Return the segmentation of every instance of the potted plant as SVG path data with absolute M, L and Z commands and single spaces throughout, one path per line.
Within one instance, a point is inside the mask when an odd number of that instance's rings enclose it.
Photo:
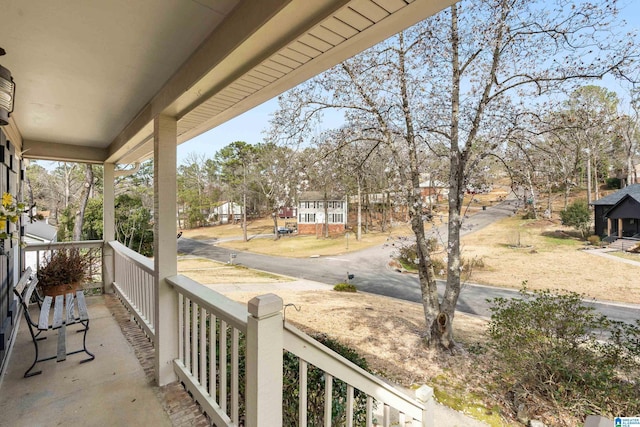
M 55 296 L 72 292 L 82 288 L 88 265 L 88 259 L 81 254 L 78 248 L 52 250 L 49 256 L 45 258 L 37 273 L 39 286 L 42 292 L 46 296 Z

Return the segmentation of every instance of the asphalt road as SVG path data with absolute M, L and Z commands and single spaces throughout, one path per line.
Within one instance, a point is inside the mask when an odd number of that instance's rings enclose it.
M 305 259 L 269 256 L 244 252 L 236 252 L 216 246 L 214 242 L 199 241 L 182 238 L 178 240 L 178 252 L 192 254 L 223 262 L 229 262 L 231 254 L 235 254 L 234 263 L 256 269 L 324 283 L 332 285 L 345 280 L 348 273 L 356 276 L 351 281 L 359 290 L 375 294 L 416 302 L 420 302 L 421 296 L 417 275 L 400 273 L 388 267 L 388 262 L 394 250 L 393 242 L 377 247 L 338 256 L 310 258 Z M 508 289 L 472 284 L 465 284 L 459 297 L 457 308 L 460 312 L 486 317 L 490 316 L 490 305 L 486 300 L 499 297 L 508 298 L 519 297 L 518 291 Z M 461 233 L 466 234 L 476 231 L 501 218 L 512 215 L 516 207 L 513 201 L 508 201 L 480 212 L 465 220 Z M 603 314 L 613 319 L 631 323 L 640 318 L 640 306 L 599 302 L 588 302 Z M 429 232 L 437 236 L 447 236 L 444 229 L 434 229 Z M 444 290 L 444 281 L 438 281 L 438 287 L 441 297 Z

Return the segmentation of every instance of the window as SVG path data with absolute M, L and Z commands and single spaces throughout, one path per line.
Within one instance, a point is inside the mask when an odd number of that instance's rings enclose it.
M 308 213 L 304 214 L 303 213 L 299 214 L 299 223 L 315 223 L 315 214 L 313 213 Z
M 344 223 L 344 215 L 341 213 L 330 213 L 329 216 L 329 223 Z

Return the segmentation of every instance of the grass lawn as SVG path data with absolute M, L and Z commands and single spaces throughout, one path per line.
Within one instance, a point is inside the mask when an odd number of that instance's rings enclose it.
M 202 258 L 192 257 L 180 257 L 178 260 L 178 273 L 188 277 L 195 281 L 205 285 L 212 284 L 240 284 L 251 283 L 255 284 L 276 283 L 292 280 L 289 278 L 269 273 L 250 269 L 244 266 L 232 265 Z
M 563 289 L 583 294 L 588 297 L 604 300 L 634 303 L 640 303 L 640 287 L 637 280 L 640 269 L 636 266 L 623 263 L 590 254 L 585 249 L 585 242 L 575 237 L 572 231 L 556 222 L 544 220 L 522 220 L 515 216 L 495 223 L 463 238 L 463 257 L 470 259 L 477 258 L 482 259 L 484 268 L 474 268 L 468 280 L 475 283 L 488 284 L 505 287 L 518 288 L 526 281 L 529 289 Z

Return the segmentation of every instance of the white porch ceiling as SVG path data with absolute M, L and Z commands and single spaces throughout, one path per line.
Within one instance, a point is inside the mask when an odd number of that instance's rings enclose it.
M 34 0 L 3 0 L 0 15 L 0 44 L 7 52 L 0 63 L 12 72 L 16 85 L 16 103 L 11 126 L 4 128 L 25 157 L 72 161 L 130 163 L 152 156 L 153 118 L 163 113 L 178 118 L 178 143 L 182 143 L 250 109 L 451 4 L 454 0 L 114 0 L 96 2 L 81 0 L 38 1 Z

